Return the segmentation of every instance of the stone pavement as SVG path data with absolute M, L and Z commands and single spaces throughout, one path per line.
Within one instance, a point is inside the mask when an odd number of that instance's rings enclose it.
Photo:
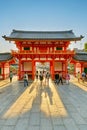
M 59 84 L 58 86 L 55 85 L 53 81 L 50 80 L 49 87 L 46 87 L 44 83 L 41 89 L 41 87 L 39 81 L 35 81 L 32 83 L 30 82 L 28 87 L 24 87 L 22 82 L 17 81 L 10 83 L 9 83 L 3 87 L 0 87 L 0 130 L 87 130 L 87 88 L 86 84 L 78 83 L 77 80 L 72 77 L 71 80 L 70 84 L 68 86 L 66 83 L 63 85 Z
M 4 87 L 8 84 L 10 84 L 10 79 L 8 78 L 4 80 L 0 80 L 0 87 Z M 13 82 L 17 81 L 18 77 L 16 75 L 12 77 L 14 78 L 12 80 Z

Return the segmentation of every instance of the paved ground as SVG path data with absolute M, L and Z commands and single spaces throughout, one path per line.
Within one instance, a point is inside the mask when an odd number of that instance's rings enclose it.
M 78 83 L 76 78 L 71 77 L 71 83 L 68 85 L 64 84 L 64 85 L 55 86 L 55 85 L 50 79 L 50 86 L 46 87 L 44 83 L 42 89 L 39 82 L 35 81 L 32 83 L 30 82 L 28 87 L 24 87 L 22 80 L 21 82 L 14 80 L 13 79 L 13 83 L 9 83 L 9 79 L 6 85 L 1 85 L 0 90 L 0 130 L 87 130 L 87 83 L 81 83 L 83 82 Z

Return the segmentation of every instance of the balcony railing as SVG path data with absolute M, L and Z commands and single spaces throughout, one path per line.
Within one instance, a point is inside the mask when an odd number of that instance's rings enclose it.
M 30 50 L 24 51 L 26 50 L 22 51 L 16 50 L 11 50 L 12 54 L 74 54 L 76 52 L 73 50 L 64 50 L 60 51 L 62 50 L 54 51 L 38 51 L 40 50 L 36 51 L 28 51 Z

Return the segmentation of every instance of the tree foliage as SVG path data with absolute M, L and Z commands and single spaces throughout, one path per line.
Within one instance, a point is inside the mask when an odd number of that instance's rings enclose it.
M 87 51 L 87 43 L 85 43 L 84 46 L 84 50 Z

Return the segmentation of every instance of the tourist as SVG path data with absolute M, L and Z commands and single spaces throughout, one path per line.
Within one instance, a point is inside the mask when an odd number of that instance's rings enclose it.
M 44 85 L 46 85 L 46 71 L 43 71 L 43 75 Z
M 28 86 L 28 75 L 25 71 L 24 78 L 24 87 Z
M 86 76 L 86 74 L 83 70 L 82 75 L 82 80 L 84 83 Z
M 49 83 L 50 73 L 48 71 L 46 74 L 46 81 L 49 88 Z
M 36 79 L 38 79 L 38 71 L 36 71 Z
M 62 86 L 63 84 L 63 79 L 62 72 L 60 72 L 59 75 L 59 84 L 61 81 Z
M 39 79 L 40 79 L 41 84 L 41 88 L 42 90 L 42 86 L 43 78 L 43 73 L 44 72 L 40 71 Z
M 55 76 L 55 84 L 57 84 L 58 86 L 59 80 L 59 73 L 56 73 Z
M 79 72 L 78 70 L 77 76 L 78 82 L 80 82 L 81 76 L 80 70 Z
M 10 82 L 12 82 L 13 74 L 11 70 L 9 75 L 10 79 Z
M 70 76 L 68 72 L 67 71 L 66 78 L 66 83 L 69 84 Z

